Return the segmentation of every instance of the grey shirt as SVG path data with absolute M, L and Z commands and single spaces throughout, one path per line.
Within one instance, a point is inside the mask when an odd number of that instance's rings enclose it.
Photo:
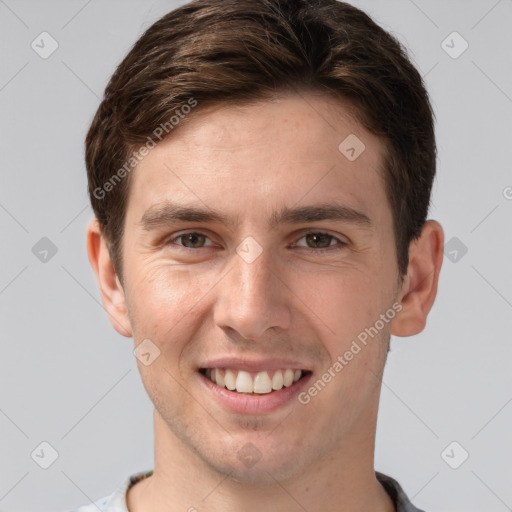
M 112 494 L 93 503 L 81 507 L 73 512 L 129 512 L 127 506 L 126 497 L 128 489 L 138 481 L 152 474 L 152 470 L 135 473 L 125 479 L 117 489 Z M 376 471 L 377 478 L 389 495 L 396 507 L 396 512 L 424 512 L 413 505 L 408 498 L 397 481 L 390 477 Z

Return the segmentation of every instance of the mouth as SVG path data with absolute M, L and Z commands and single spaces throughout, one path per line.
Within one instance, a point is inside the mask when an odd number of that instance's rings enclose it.
M 312 372 L 308 370 L 289 368 L 255 371 L 240 370 L 232 368 L 200 368 L 199 373 L 214 384 L 218 388 L 224 389 L 237 394 L 252 395 L 269 395 L 274 394 L 286 388 L 290 388 L 300 381 L 306 379 Z

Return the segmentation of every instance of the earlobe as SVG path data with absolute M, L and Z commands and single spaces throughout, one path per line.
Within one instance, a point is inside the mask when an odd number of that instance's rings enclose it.
M 411 243 L 409 250 L 409 262 L 407 275 L 404 279 L 399 296 L 402 309 L 393 320 L 391 334 L 397 336 L 411 336 L 422 331 L 426 324 L 426 320 L 436 297 L 440 271 L 443 260 L 444 234 L 442 227 L 437 221 L 429 220 L 424 224 L 420 237 Z
M 110 255 L 105 239 L 101 231 L 98 220 L 95 218 L 89 222 L 87 230 L 87 249 L 89 260 L 97 279 L 104 307 L 111 323 L 118 333 L 127 337 L 132 337 L 132 331 L 129 319 L 124 291 L 114 267 Z

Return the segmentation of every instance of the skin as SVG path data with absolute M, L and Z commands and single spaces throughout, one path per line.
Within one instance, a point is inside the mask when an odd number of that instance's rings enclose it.
M 443 248 L 443 230 L 436 221 L 426 221 L 420 238 L 411 244 L 408 274 L 399 280 L 390 206 L 384 191 L 382 165 L 385 148 L 383 141 L 365 130 L 351 115 L 350 105 L 324 96 L 283 94 L 256 104 L 241 106 L 222 105 L 195 113 L 142 160 L 133 172 L 123 239 L 123 284 L 117 276 L 96 219 L 90 222 L 87 237 L 88 253 L 100 287 L 104 306 L 114 327 L 123 335 L 133 337 L 136 345 L 149 338 L 162 352 L 148 367 L 137 361 L 143 382 L 154 405 L 155 460 L 154 475 L 133 486 L 128 495 L 128 507 L 131 512 L 154 511 L 249 511 L 394 511 L 394 505 L 374 475 L 374 445 L 381 381 L 390 335 L 410 336 L 422 331 L 436 295 Z M 197 369 L 205 359 L 218 356 L 295 358 L 305 363 L 316 381 L 365 329 L 373 324 L 395 304 L 402 309 L 306 406 L 294 400 L 267 414 L 242 414 L 228 410 L 200 385 Z M 280 208 L 313 205 L 336 202 L 364 213 L 371 221 L 370 227 L 345 220 L 321 220 L 269 226 L 268 217 Z M 179 221 L 145 229 L 140 222 L 147 209 L 166 200 L 221 211 L 232 223 Z M 367 149 L 352 163 L 337 148 L 349 134 L 356 134 Z M 235 251 L 249 235 L 263 248 L 261 254 L 250 264 Z M 245 443 L 253 443 L 262 458 L 250 468 L 236 456 Z M 187 240 L 176 236 L 188 231 L 204 234 L 186 247 Z M 334 236 L 312 240 L 307 234 L 320 232 Z

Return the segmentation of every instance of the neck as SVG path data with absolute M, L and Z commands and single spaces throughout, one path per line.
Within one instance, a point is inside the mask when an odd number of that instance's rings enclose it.
M 361 424 L 373 428 L 353 429 L 356 433 L 343 438 L 342 444 L 301 473 L 285 481 L 274 480 L 266 484 L 241 482 L 216 471 L 177 438 L 159 414 L 155 412 L 154 424 L 155 434 L 155 462 L 153 475 L 133 486 L 128 493 L 127 500 L 129 512 L 143 512 L 149 510 L 156 512 L 190 511 L 205 512 L 260 512 L 267 509 L 276 512 L 330 511 L 337 512 L 361 512 L 371 510 L 375 512 L 394 512 L 395 508 L 389 496 L 376 478 L 373 458 L 375 437 L 376 409 L 370 418 L 361 418 Z

